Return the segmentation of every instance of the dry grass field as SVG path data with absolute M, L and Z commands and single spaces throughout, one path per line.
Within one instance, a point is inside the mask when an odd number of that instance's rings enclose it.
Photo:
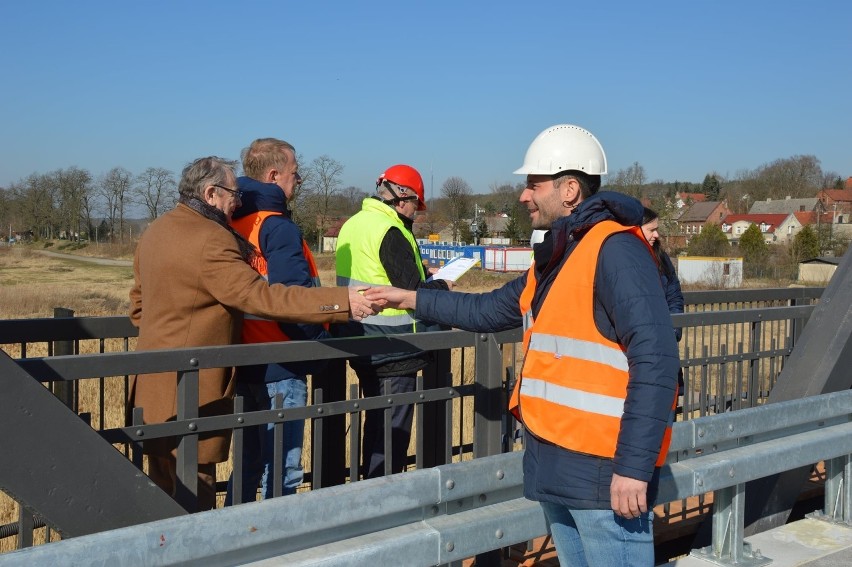
M 33 246 L 0 247 L 0 319 L 52 318 L 56 307 L 70 308 L 78 316 L 110 316 L 127 314 L 128 294 L 133 282 L 132 267 L 98 265 L 82 260 L 58 259 L 41 254 L 44 248 Z M 118 427 L 123 423 L 124 377 L 108 377 L 104 382 L 104 416 L 100 410 L 100 385 L 98 379 L 87 380 L 80 384 L 80 412 L 91 412 L 93 427 Z M 516 276 L 509 274 L 496 274 L 471 270 L 457 285 L 459 291 L 487 291 L 499 286 Z M 131 258 L 127 251 L 91 246 L 76 250 L 60 250 L 57 245 L 46 250 L 89 256 Z M 463 357 L 457 351 L 453 358 L 453 371 L 460 381 L 472 381 L 472 351 Z M 334 255 L 320 255 L 317 260 L 323 285 L 335 285 Z M 17 521 L 17 504 L 0 492 L 0 525 Z M 472 443 L 472 423 L 466 423 L 463 431 L 455 431 L 455 443 Z M 47 356 L 47 345 L 30 345 L 27 352 L 28 357 Z M 472 400 L 455 400 L 454 414 L 464 411 L 471 415 Z M 1 349 L 14 358 L 21 356 L 18 345 L 0 345 Z M 0 539 L 0 552 L 15 549 L 15 538 Z M 231 463 L 222 463 L 217 472 L 219 480 L 228 479 Z M 93 352 L 97 345 L 82 342 L 80 347 L 82 352 Z M 47 535 L 43 528 L 36 533 L 36 542 L 43 542 Z M 107 350 L 121 350 L 120 341 L 105 346 Z M 310 462 L 310 447 L 306 445 L 304 458 L 306 463 Z M 351 370 L 349 380 L 350 385 L 358 384 Z
M 77 316 L 100 316 L 127 313 L 128 294 L 132 284 L 132 269 L 128 267 L 102 266 L 81 261 L 62 260 L 42 255 L 38 251 L 22 246 L 0 247 L 0 317 L 5 319 L 16 318 L 52 317 L 54 307 L 72 308 Z

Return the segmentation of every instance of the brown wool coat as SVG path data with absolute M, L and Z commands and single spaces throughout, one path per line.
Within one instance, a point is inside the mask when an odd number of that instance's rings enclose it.
M 130 319 L 139 329 L 137 351 L 157 349 L 238 344 L 244 312 L 281 321 L 315 323 L 348 321 L 348 292 L 346 288 L 306 288 L 299 286 L 268 285 L 241 257 L 235 238 L 228 230 L 180 203 L 176 208 L 154 221 L 143 234 L 138 244 L 134 261 L 135 282 L 130 293 Z M 143 407 L 144 423 L 157 423 L 176 419 L 176 373 L 137 375 L 132 381 L 129 396 L 130 407 Z M 199 378 L 199 403 L 201 416 L 231 413 L 234 384 L 232 369 L 202 369 Z M 230 431 L 201 438 L 198 463 L 224 462 L 229 456 Z M 174 439 L 145 443 L 145 453 L 164 455 L 174 448 Z

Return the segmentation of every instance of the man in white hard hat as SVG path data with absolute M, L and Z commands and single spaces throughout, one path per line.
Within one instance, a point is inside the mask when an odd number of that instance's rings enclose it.
M 543 242 L 535 246 L 533 267 L 524 275 L 497 290 L 483 294 L 451 294 L 433 290 L 406 291 L 390 288 L 370 290 L 365 297 L 389 299 L 390 305 L 416 309 L 416 316 L 472 331 L 493 332 L 524 325 L 524 364 L 508 408 L 525 425 L 524 496 L 541 503 L 562 565 L 650 566 L 654 564 L 652 521 L 659 471 L 669 447 L 679 361 L 671 320 L 652 253 L 639 227 L 644 209 L 639 201 L 618 193 L 598 192 L 607 159 L 597 139 L 583 128 L 563 123 L 542 131 L 529 146 L 523 166 L 514 173 L 526 175 L 526 186 L 519 199 L 529 210 L 533 229 L 549 230 Z

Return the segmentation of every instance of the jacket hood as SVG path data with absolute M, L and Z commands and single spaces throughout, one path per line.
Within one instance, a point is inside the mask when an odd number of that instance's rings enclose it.
M 562 218 L 556 221 L 553 226 L 554 230 L 565 230 L 576 238 L 579 238 L 593 226 L 598 223 L 605 220 L 612 220 L 627 226 L 641 226 L 643 217 L 644 208 L 640 201 L 627 195 L 610 191 L 601 191 L 584 200 L 571 215 Z
M 244 176 L 237 179 L 238 188 L 243 192 L 240 206 L 233 212 L 233 218 L 237 219 L 261 211 L 271 211 L 288 213 L 286 196 L 280 187 L 274 184 L 261 182 Z

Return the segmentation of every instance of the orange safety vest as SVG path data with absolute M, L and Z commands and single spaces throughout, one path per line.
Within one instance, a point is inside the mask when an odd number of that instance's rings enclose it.
M 604 221 L 594 226 L 579 242 L 557 275 L 535 319 L 531 315 L 532 300 L 537 282 L 532 267 L 519 302 L 525 324 L 523 344 L 525 356 L 520 378 L 511 396 L 509 409 L 532 434 L 546 441 L 572 451 L 613 459 L 615 454 L 629 379 L 628 363 L 624 347 L 600 334 L 594 320 L 594 283 L 600 249 L 607 238 L 618 232 L 631 232 L 648 245 L 639 227 L 625 227 L 613 221 Z M 662 441 L 656 467 L 664 464 L 671 436 L 671 426 L 677 399 L 675 394 L 672 401 L 672 413 Z
M 282 213 L 270 211 L 260 211 L 231 221 L 232 227 L 252 244 L 257 249 L 258 254 L 252 262 L 252 266 L 262 277 L 268 281 L 268 264 L 259 244 L 259 233 L 265 219 L 271 216 L 281 215 Z M 277 322 L 247 314 L 245 314 L 242 332 L 242 343 L 246 344 L 287 341 L 292 339 L 283 332 Z M 309 272 L 315 286 L 320 287 L 318 271 L 315 261 L 306 241 L 302 238 L 302 250 L 309 267 Z M 328 323 L 323 326 L 328 330 Z

